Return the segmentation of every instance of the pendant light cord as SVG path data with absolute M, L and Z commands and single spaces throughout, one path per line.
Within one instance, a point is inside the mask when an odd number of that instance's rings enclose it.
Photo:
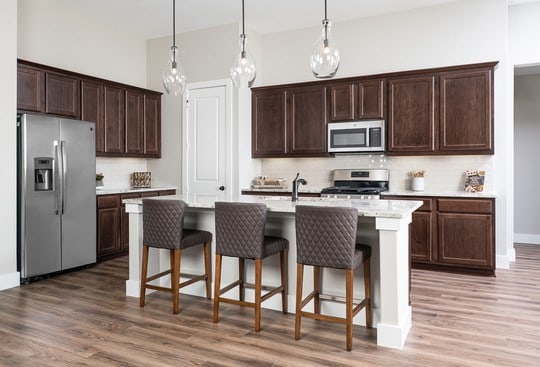
M 175 8 L 175 4 L 176 0 L 172 0 L 173 2 L 173 47 L 176 47 L 175 38 Z
M 327 0 L 325 0 L 325 17 L 323 22 L 324 22 L 325 40 L 325 47 L 327 47 L 328 33 L 328 24 L 327 7 Z
M 244 18 L 245 20 L 244 13 L 244 0 L 242 0 L 242 53 L 246 52 L 245 51 L 245 23 Z

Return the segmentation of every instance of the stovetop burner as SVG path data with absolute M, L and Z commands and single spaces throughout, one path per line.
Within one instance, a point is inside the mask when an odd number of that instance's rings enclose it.
M 322 189 L 321 194 L 322 196 L 345 197 L 366 197 L 373 196 L 373 198 L 378 198 L 381 192 L 388 191 L 389 183 L 388 179 L 389 175 L 388 170 L 374 169 L 369 169 L 347 170 L 333 170 L 334 182 L 334 186 L 329 187 Z

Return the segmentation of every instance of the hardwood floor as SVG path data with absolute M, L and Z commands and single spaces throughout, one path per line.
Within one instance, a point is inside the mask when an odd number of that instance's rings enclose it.
M 540 366 L 540 246 L 516 245 L 517 260 L 509 270 L 497 270 L 497 278 L 413 270 L 412 278 L 413 325 L 404 349 L 400 351 L 376 346 L 376 330 L 355 326 L 352 353 L 345 350 L 345 326 L 306 319 L 302 321 L 302 340 L 294 341 L 294 315 L 285 316 L 276 311 L 263 310 L 261 333 L 253 332 L 253 310 L 225 304 L 221 305 L 220 323 L 212 324 L 212 301 L 180 294 L 180 314 L 172 315 L 170 295 L 160 292 L 147 296 L 147 307 L 140 309 L 137 299 L 125 297 L 124 290 L 127 273 L 127 258 L 116 259 L 86 270 L 70 273 L 0 292 L 0 366 L 294 366 Z

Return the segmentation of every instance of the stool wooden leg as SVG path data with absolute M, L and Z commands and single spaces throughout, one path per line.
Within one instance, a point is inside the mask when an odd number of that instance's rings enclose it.
M 365 298 L 367 301 L 365 308 L 366 314 L 366 328 L 372 328 L 372 320 L 371 297 L 371 280 L 370 263 L 370 259 L 368 259 L 363 263 L 364 269 L 364 280 Z
M 245 259 L 243 258 L 238 258 L 239 264 L 238 263 L 239 269 L 239 296 L 239 300 L 241 301 L 245 301 Z
M 206 295 L 207 299 L 211 299 L 211 247 L 209 242 L 208 242 L 203 245 L 204 249 L 204 257 L 205 275 Z
M 300 339 L 301 319 L 302 301 L 303 303 L 302 295 L 303 289 L 303 277 L 304 265 L 297 263 L 297 274 L 296 295 L 295 318 L 295 339 L 298 340 Z
M 260 259 L 255 259 L 255 330 L 256 332 L 260 331 L 261 317 L 261 304 L 262 282 L 262 259 L 258 258 Z
M 314 300 L 314 313 L 319 314 L 320 314 L 320 303 L 321 281 L 321 268 L 318 266 L 313 266 L 314 284 L 314 289 L 315 293 Z
M 173 296 L 173 313 L 176 314 L 179 312 L 179 294 L 180 272 L 180 266 L 181 256 L 182 250 L 176 249 L 171 251 L 171 255 L 173 258 L 173 266 L 171 270 L 171 281 Z
M 353 280 L 354 274 L 353 269 L 346 269 L 346 349 L 351 352 L 352 348 L 353 326 Z
M 215 281 L 214 288 L 213 313 L 213 322 L 217 324 L 219 317 L 219 310 L 220 288 L 221 274 L 222 258 L 222 254 L 216 254 L 215 265 L 215 271 L 214 278 L 215 276 L 214 283 Z
M 146 284 L 147 274 L 148 259 L 149 247 L 145 245 L 143 245 L 142 267 L 141 268 L 140 290 L 140 307 L 144 307 L 145 303 Z
M 281 278 L 281 286 L 283 287 L 282 294 L 282 313 L 286 314 L 288 313 L 287 290 L 288 290 L 287 283 L 287 254 L 285 250 L 280 252 L 280 256 Z

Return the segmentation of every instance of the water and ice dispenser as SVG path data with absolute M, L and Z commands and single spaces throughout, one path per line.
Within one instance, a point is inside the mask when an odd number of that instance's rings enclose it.
M 49 157 L 34 157 L 34 163 L 35 191 L 52 191 L 54 187 L 53 182 L 53 158 Z

